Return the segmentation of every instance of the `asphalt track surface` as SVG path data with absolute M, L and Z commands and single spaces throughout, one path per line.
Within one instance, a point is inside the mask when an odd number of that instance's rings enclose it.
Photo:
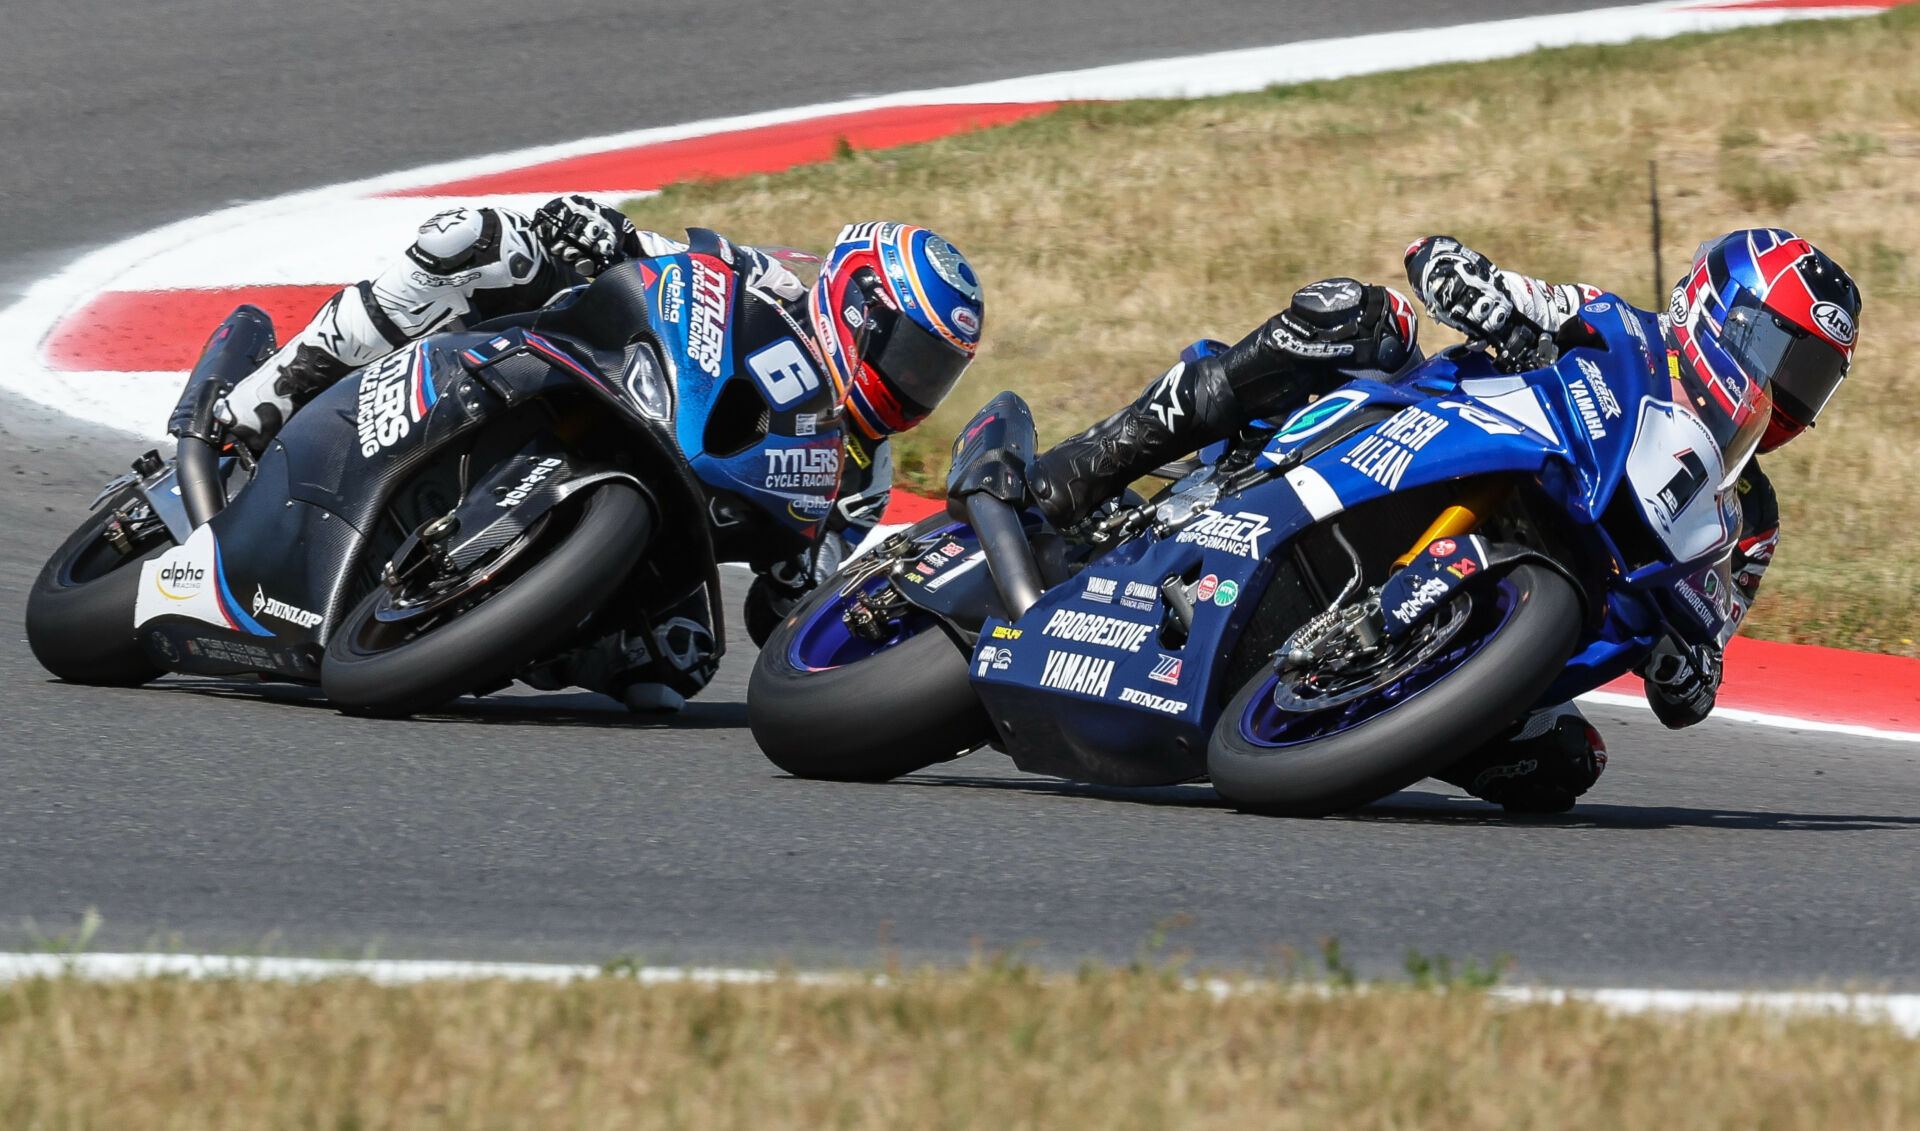
M 0 750 L 0 947 L 15 949 L 71 930 L 86 907 L 105 916 L 94 946 L 318 954 L 682 962 L 873 963 L 890 946 L 908 958 L 959 959 L 975 947 L 1025 948 L 1040 961 L 1136 957 L 1155 934 L 1213 964 L 1257 967 L 1336 936 L 1366 970 L 1389 971 L 1408 947 L 1479 960 L 1510 953 L 1520 976 L 1570 984 L 1920 986 L 1919 855 L 1920 747 L 1716 723 L 1669 736 L 1640 711 L 1594 711 L 1615 761 L 1590 802 L 1564 818 L 1518 822 L 1433 782 L 1344 819 L 1308 822 L 1257 819 L 1224 810 L 1204 787 L 1102 791 L 1019 774 L 989 751 L 883 787 L 787 780 L 762 760 L 746 732 L 743 692 L 752 649 L 741 643 L 713 688 L 670 724 L 640 722 L 591 695 L 506 696 L 404 723 L 344 719 L 301 688 L 182 678 L 127 692 L 58 685 L 34 664 L 18 629 L 31 576 L 137 444 L 9 401 L 0 409 Z M 0 165 L 0 267 L 11 286 L 91 245 L 227 202 L 443 159 L 563 138 L 861 94 L 1318 36 L 1595 6 L 1585 2 L 1335 3 L 811 4 L 772 10 L 702 4 L 472 3 L 276 5 L 18 0 L 0 42 L 0 106 L 13 159 Z

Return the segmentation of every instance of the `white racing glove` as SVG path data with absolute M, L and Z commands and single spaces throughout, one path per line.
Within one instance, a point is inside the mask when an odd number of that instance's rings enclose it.
M 1537 352 L 1543 335 L 1551 335 L 1576 314 L 1582 304 L 1598 292 L 1576 284 L 1549 285 L 1542 280 L 1497 268 L 1484 256 L 1448 236 L 1428 236 L 1409 246 L 1405 262 L 1410 282 L 1434 319 L 1525 363 Z
M 1714 706 L 1722 675 L 1722 655 L 1718 649 L 1708 645 L 1683 646 L 1669 637 L 1662 640 L 1639 669 L 1649 704 L 1662 723 L 1669 729 L 1683 729 L 1707 718 Z

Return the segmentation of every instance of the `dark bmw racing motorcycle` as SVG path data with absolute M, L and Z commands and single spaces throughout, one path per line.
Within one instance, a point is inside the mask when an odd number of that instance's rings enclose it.
M 1728 556 L 1740 522 L 1731 484 L 1766 418 L 1723 437 L 1651 377 L 1659 326 L 1608 295 L 1584 308 L 1581 335 L 1548 367 L 1507 374 L 1488 353 L 1456 348 L 1389 382 L 1358 379 L 1305 407 L 1280 426 L 1258 425 L 1195 462 L 1154 500 L 1116 499 L 1078 528 L 1054 530 L 1028 505 L 1023 472 L 1036 443 L 1027 405 L 1009 392 L 990 402 L 956 441 L 947 511 L 894 536 L 796 607 L 761 652 L 748 695 L 753 734 L 772 762 L 799 776 L 878 781 L 991 744 L 1028 771 L 1117 786 L 1205 780 L 1243 809 L 1295 815 L 1326 814 L 1370 802 L 1440 770 L 1535 706 L 1562 702 L 1632 669 L 1667 632 L 1694 643 L 1731 634 Z
M 785 313 L 742 292 L 729 244 L 696 229 L 688 253 L 620 265 L 541 310 L 427 338 L 343 378 L 296 414 L 258 460 L 219 439 L 211 414 L 220 394 L 274 351 L 274 327 L 260 310 L 242 306 L 213 334 L 170 422 L 176 459 L 150 452 L 96 498 L 91 516 L 51 557 L 30 595 L 26 624 L 33 653 L 56 676 L 84 683 L 136 685 L 168 671 L 266 676 L 315 683 L 343 710 L 398 715 L 502 687 L 518 677 L 592 654 L 670 648 L 668 625 L 712 626 L 714 659 L 724 647 L 716 562 L 803 552 L 820 531 L 837 491 L 841 444 L 829 390 L 810 366 Z

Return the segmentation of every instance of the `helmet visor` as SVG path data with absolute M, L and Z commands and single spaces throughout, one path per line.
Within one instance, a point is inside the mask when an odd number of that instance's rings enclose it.
M 924 415 L 931 413 L 951 391 L 971 360 L 970 356 L 900 312 L 870 305 L 861 352 L 861 359 L 889 383 L 894 394 Z
M 1722 345 L 1754 382 L 1767 384 L 1768 393 L 1786 415 L 1801 425 L 1811 425 L 1845 377 L 1849 361 L 1838 348 L 1760 305 L 1745 294 L 1729 314 L 1722 332 Z

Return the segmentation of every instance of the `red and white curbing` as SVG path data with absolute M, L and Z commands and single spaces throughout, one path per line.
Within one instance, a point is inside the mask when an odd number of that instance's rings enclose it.
M 1512 56 L 1543 47 L 1620 42 L 1792 20 L 1873 15 L 1907 0 L 1666 0 L 1660 3 L 1306 42 L 1025 77 L 940 90 L 919 91 L 650 129 L 439 164 L 237 206 L 162 227 L 96 251 L 31 287 L 20 302 L 0 314 L 0 339 L 20 352 L 0 368 L 0 387 L 89 421 L 143 435 L 157 435 L 206 332 L 239 301 L 261 304 L 282 326 L 301 325 L 322 300 L 344 283 L 364 276 L 407 244 L 421 217 L 458 200 L 529 209 L 559 192 L 584 191 L 615 198 L 645 195 L 677 180 L 775 171 L 830 157 L 842 143 L 874 149 L 927 140 L 1045 113 L 1066 101 L 1214 95 L 1433 64 Z M 1719 717 L 1738 722 L 1920 742 L 1920 661 L 1735 640 Z M 889 522 L 911 522 L 935 506 L 897 494 Z M 1637 689 L 1626 683 L 1588 698 L 1606 704 L 1640 702 Z
M 485 980 L 562 984 L 608 976 L 646 984 L 751 985 L 788 981 L 801 985 L 827 987 L 886 983 L 886 977 L 832 972 L 778 972 L 762 969 L 718 967 L 640 967 L 610 971 L 593 965 L 443 960 L 352 960 L 152 953 L 0 954 L 0 984 L 26 979 L 71 977 L 91 981 L 122 981 L 139 978 L 230 979 L 303 983 L 334 978 L 353 978 L 390 986 Z M 1773 992 L 1622 988 L 1573 989 L 1517 986 L 1489 990 L 1492 1000 L 1519 1005 L 1582 1002 L 1623 1014 L 1761 1012 L 1786 1016 L 1833 1016 L 1891 1025 L 1909 1037 L 1920 1037 L 1920 994 L 1783 991 Z M 1209 978 L 1190 981 L 1187 988 L 1218 997 L 1264 991 L 1327 992 L 1314 985 Z

